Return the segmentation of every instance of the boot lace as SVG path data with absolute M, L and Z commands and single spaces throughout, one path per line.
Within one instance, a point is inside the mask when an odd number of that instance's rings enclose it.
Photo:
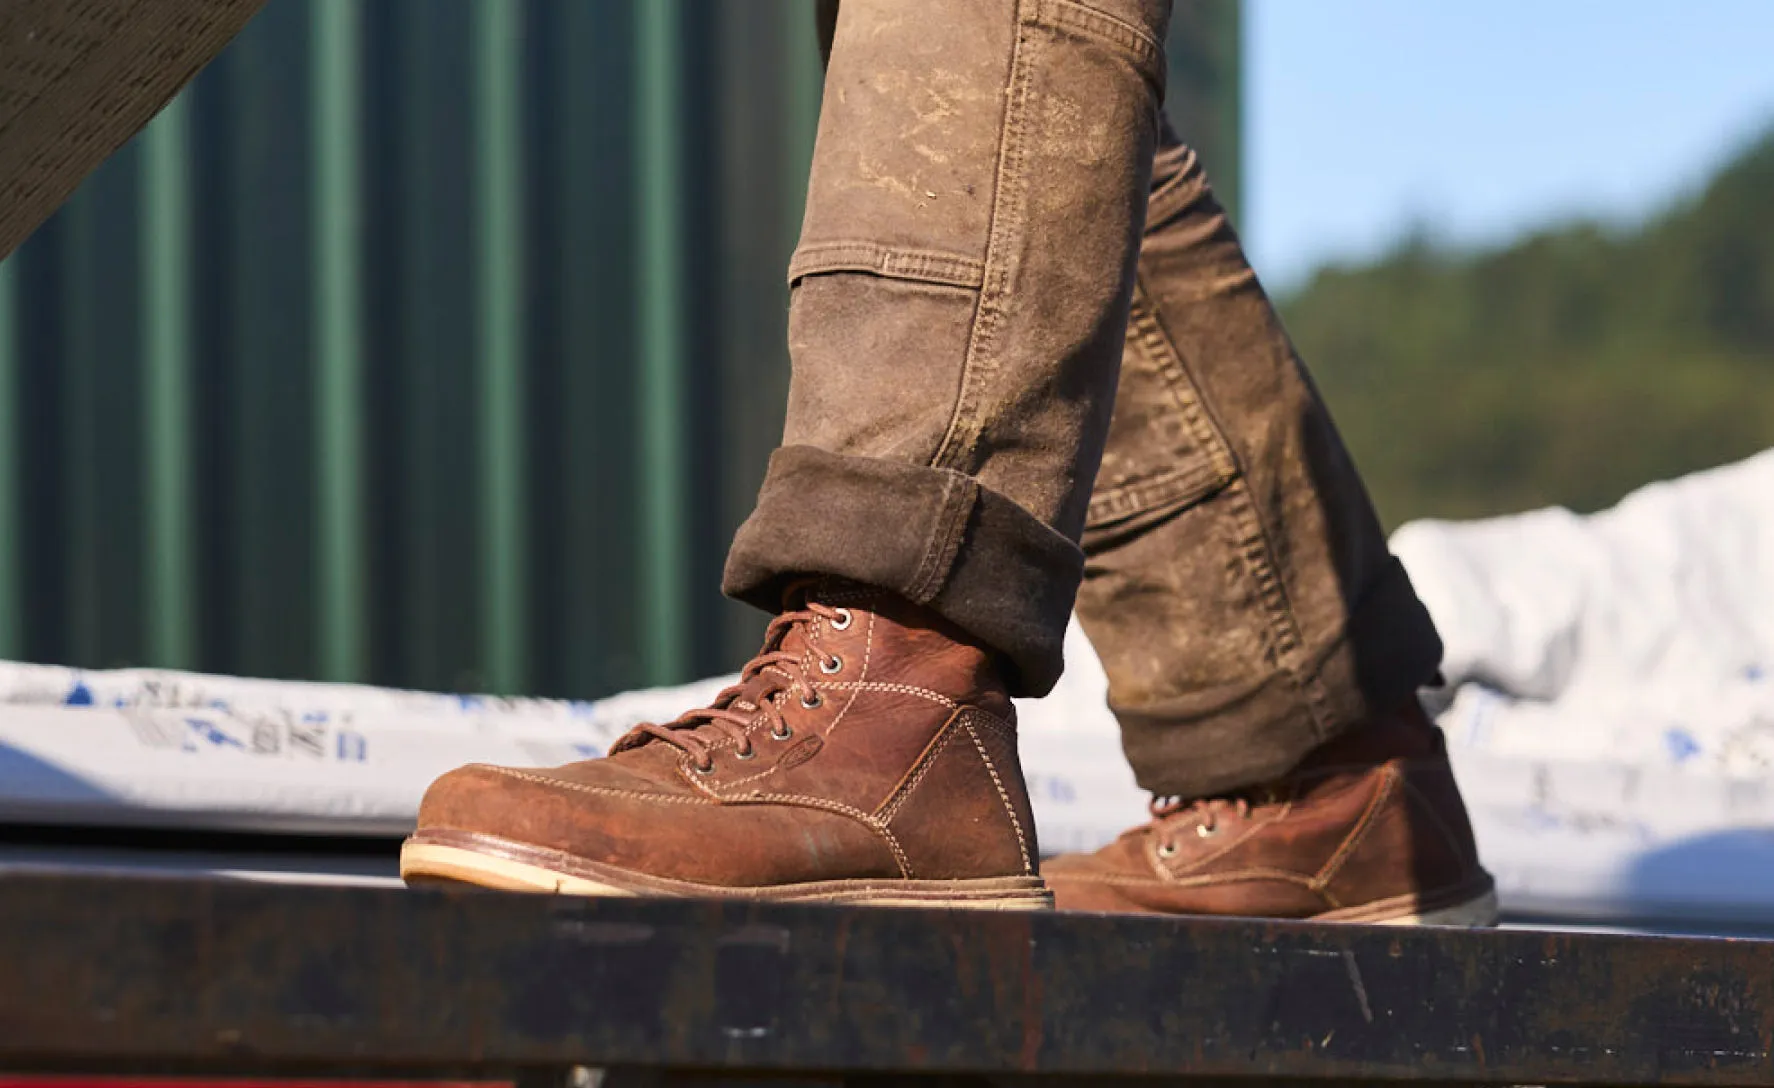
M 1202 798 L 1154 797 L 1149 806 L 1154 822 L 1160 829 L 1193 825 L 1197 837 L 1208 838 L 1218 833 L 1220 816 L 1229 812 L 1241 819 L 1248 818 L 1254 805 L 1274 800 L 1273 791 L 1266 790 L 1258 794 L 1239 794 Z M 1177 854 L 1179 847 L 1174 837 L 1165 836 L 1157 847 L 1160 855 L 1167 857 Z
M 713 751 L 724 739 L 734 742 L 736 757 L 744 761 L 756 755 L 751 739 L 751 727 L 761 716 L 770 726 L 769 737 L 786 742 L 794 733 L 782 714 L 788 697 L 798 692 L 800 706 L 812 710 L 824 701 L 808 670 L 808 655 L 781 648 L 788 634 L 800 626 L 808 627 L 807 641 L 817 660 L 817 670 L 829 676 L 838 673 L 844 665 L 841 658 L 820 648 L 817 621 L 824 619 L 836 630 L 846 630 L 854 620 L 850 609 L 826 605 L 807 596 L 811 583 L 791 589 L 787 597 L 800 603 L 773 618 L 766 632 L 762 651 L 744 666 L 736 683 L 720 691 L 709 706 L 693 709 L 668 723 L 640 723 L 610 748 L 612 753 L 635 748 L 655 740 L 673 746 L 691 757 L 695 771 L 705 774 L 713 772 Z

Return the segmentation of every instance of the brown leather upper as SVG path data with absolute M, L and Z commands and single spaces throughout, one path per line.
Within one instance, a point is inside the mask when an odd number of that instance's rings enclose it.
M 1034 824 L 1016 752 L 1013 708 L 991 657 L 933 614 L 882 592 L 843 583 L 821 583 L 774 623 L 763 652 L 712 706 L 664 726 L 643 726 L 617 744 L 609 756 L 546 770 L 472 765 L 445 775 L 425 794 L 418 829 L 488 835 L 658 877 L 732 888 L 857 878 L 954 879 L 1033 875 L 1036 866 Z
M 1483 894 L 1489 887 L 1440 735 L 1413 700 L 1409 707 L 1328 743 L 1283 779 L 1233 797 L 1154 804 L 1154 819 L 1092 855 L 1068 855 L 1048 861 L 1043 871 L 1061 909 L 1305 918 L 1405 897 L 1420 903 Z

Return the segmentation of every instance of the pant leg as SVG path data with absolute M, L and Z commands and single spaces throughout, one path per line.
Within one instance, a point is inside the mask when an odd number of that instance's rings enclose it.
M 1395 709 L 1436 673 L 1442 649 L 1432 622 L 1388 546 L 1361 480 L 1192 153 L 1167 128 L 1155 170 L 1115 410 L 1084 538 L 1088 572 L 1078 600 L 1078 616 L 1104 662 L 1127 756 L 1142 786 L 1160 795 L 1199 796 L 1259 782 L 1288 770 L 1320 742 L 1382 710 Z
M 793 368 L 784 443 L 773 456 L 755 511 L 739 531 L 729 555 L 724 588 L 733 596 L 775 609 L 784 582 L 799 573 L 830 573 L 873 584 L 933 608 L 1003 654 L 1018 694 L 1044 693 L 1060 673 L 1063 634 L 1083 571 L 1080 535 L 1110 418 L 1157 135 L 1168 0 L 845 0 L 837 16 L 801 240 L 791 263 L 790 351 Z

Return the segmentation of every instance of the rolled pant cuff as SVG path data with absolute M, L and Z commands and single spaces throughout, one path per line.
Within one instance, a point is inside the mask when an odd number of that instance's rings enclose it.
M 1084 558 L 1079 546 L 1007 498 L 984 487 L 972 477 L 947 469 L 836 454 L 810 446 L 787 446 L 774 453 L 754 512 L 738 531 L 727 559 L 723 588 L 726 595 L 772 612 L 779 609 L 787 581 L 808 574 L 834 575 L 885 589 L 935 611 L 1005 658 L 1012 695 L 1041 696 L 1051 689 L 1063 670 L 1063 637 L 1082 576 Z
M 1200 797 L 1222 794 L 1276 779 L 1298 765 L 1316 746 L 1376 716 L 1397 710 L 1421 688 L 1434 683 L 1444 649 L 1429 614 L 1417 596 L 1403 565 L 1394 558 L 1386 571 L 1352 610 L 1342 632 L 1301 659 L 1304 667 L 1272 669 L 1243 687 L 1202 692 L 1140 707 L 1116 706 L 1124 749 L 1141 787 L 1159 796 Z

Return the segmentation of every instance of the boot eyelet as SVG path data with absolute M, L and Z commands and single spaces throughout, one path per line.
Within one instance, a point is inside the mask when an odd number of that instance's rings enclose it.
M 707 765 L 697 764 L 692 764 L 692 768 L 697 774 L 705 776 L 713 774 L 716 769 L 714 764 L 711 760 Z
M 779 741 L 786 741 L 792 738 L 794 734 L 793 728 L 784 723 L 781 727 L 780 731 L 773 727 L 769 734 L 772 739 Z
M 843 660 L 839 655 L 833 654 L 829 658 L 820 660 L 820 670 L 827 675 L 835 675 L 843 669 L 844 664 Z
M 1208 838 L 1218 834 L 1218 829 L 1217 825 L 1211 826 L 1198 824 L 1196 827 L 1196 834 L 1201 838 Z
M 823 705 L 823 697 L 816 691 L 809 690 L 808 692 L 802 695 L 799 701 L 801 706 L 806 709 L 816 709 Z
M 736 749 L 734 754 L 736 759 L 742 761 L 748 761 L 756 758 L 757 753 L 755 749 L 750 749 L 742 751 Z
M 1178 845 L 1173 841 L 1166 841 L 1159 846 L 1156 852 L 1160 857 L 1167 858 L 1175 856 L 1178 852 Z
M 854 619 L 853 613 L 847 608 L 840 607 L 835 610 L 837 614 L 829 621 L 832 629 L 838 631 L 844 631 L 850 628 Z

